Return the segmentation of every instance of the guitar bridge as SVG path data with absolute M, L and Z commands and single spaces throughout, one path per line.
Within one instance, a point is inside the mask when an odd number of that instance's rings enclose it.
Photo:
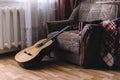
M 26 51 L 24 51 L 24 53 L 30 56 L 32 56 L 32 54 Z

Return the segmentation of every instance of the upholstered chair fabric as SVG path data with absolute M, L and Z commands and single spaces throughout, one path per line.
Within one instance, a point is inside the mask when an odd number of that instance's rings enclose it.
M 96 4 L 96 1 L 108 1 L 106 0 L 81 0 L 81 2 L 73 11 L 69 18 L 70 19 L 58 21 L 51 21 L 47 23 L 48 27 L 49 35 L 47 36 L 49 36 L 55 33 L 55 31 L 57 31 L 68 25 L 76 25 L 76 27 L 79 22 L 85 22 L 83 21 L 89 22 L 95 20 L 103 19 L 101 20 L 103 20 L 116 18 L 119 14 L 118 13 L 118 6 L 114 5 L 102 4 Z M 57 58 L 68 61 L 72 63 L 77 64 L 79 65 L 80 63 L 80 44 L 81 36 L 78 35 L 78 28 L 73 28 L 74 29 L 69 29 L 69 31 L 66 31 L 61 34 L 57 37 L 56 38 L 54 48 L 54 54 Z M 112 0 L 110 1 L 114 1 L 116 0 Z

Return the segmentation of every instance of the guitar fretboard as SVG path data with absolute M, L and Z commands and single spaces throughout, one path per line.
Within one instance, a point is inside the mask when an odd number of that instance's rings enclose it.
M 64 28 L 56 33 L 49 37 L 39 45 L 37 46 L 39 47 L 43 45 L 48 42 L 48 41 L 53 39 L 57 36 L 63 32 L 67 29 L 73 26 L 68 26 Z

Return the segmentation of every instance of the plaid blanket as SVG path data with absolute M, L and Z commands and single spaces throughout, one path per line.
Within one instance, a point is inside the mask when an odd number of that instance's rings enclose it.
M 114 65 L 115 61 L 114 57 L 115 58 L 114 54 L 115 56 L 116 52 L 116 39 L 117 33 L 116 35 L 117 31 L 117 27 L 116 23 L 109 20 L 106 20 L 105 22 L 104 20 L 102 24 L 105 30 L 103 37 L 102 48 L 100 49 L 102 49 L 100 54 L 102 57 L 107 66 L 112 67 Z

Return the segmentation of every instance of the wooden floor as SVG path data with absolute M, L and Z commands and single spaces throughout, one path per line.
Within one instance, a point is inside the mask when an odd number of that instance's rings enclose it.
M 120 80 L 120 72 L 112 71 L 95 70 L 89 69 L 83 69 L 76 65 L 66 63 L 54 60 L 45 60 L 41 66 L 36 69 L 30 70 L 25 69 L 21 67 L 16 63 L 14 59 L 14 55 L 0 55 L 0 80 Z

